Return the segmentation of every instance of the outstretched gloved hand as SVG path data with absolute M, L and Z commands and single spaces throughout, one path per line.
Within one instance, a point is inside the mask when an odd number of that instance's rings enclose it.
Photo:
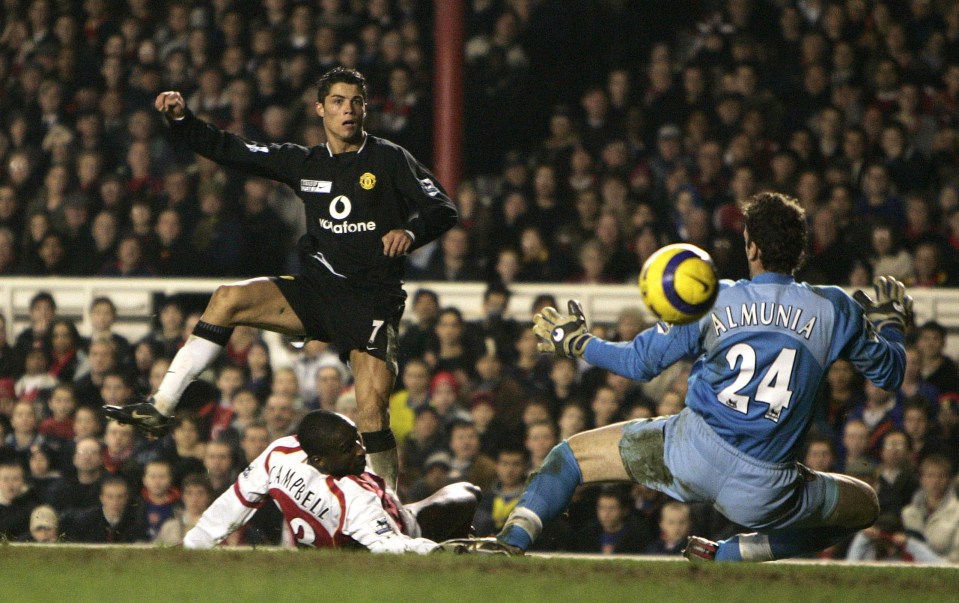
M 880 276 L 874 280 L 875 299 L 858 289 L 853 295 L 854 299 L 862 305 L 867 318 L 875 327 L 879 331 L 888 326 L 892 326 L 904 331 L 907 325 L 911 324 L 913 312 L 913 301 L 911 296 L 906 295 L 903 283 L 890 276 Z
M 541 313 L 534 316 L 534 322 L 533 331 L 540 340 L 536 347 L 542 353 L 553 353 L 559 356 L 574 358 L 582 356 L 588 341 L 594 337 L 588 333 L 585 316 L 581 304 L 576 300 L 568 300 L 568 315 L 559 314 L 555 308 L 545 307 Z

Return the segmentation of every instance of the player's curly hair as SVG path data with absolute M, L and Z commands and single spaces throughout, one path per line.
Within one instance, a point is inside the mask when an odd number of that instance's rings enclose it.
M 766 270 L 787 274 L 792 274 L 801 267 L 804 260 L 808 234 L 805 211 L 793 197 L 780 193 L 764 192 L 754 195 L 745 201 L 743 209 L 748 238 L 746 243 L 753 242 L 760 248 L 762 265 Z
M 318 80 L 317 101 L 321 103 L 330 92 L 331 87 L 337 83 L 344 83 L 360 87 L 363 98 L 366 99 L 368 94 L 366 80 L 364 76 L 357 70 L 343 67 L 335 67 L 322 75 Z

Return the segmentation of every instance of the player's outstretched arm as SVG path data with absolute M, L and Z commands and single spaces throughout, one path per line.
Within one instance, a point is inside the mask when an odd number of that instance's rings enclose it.
M 912 298 L 906 295 L 904 285 L 892 277 L 878 277 L 875 281 L 874 298 L 859 290 L 853 294 L 854 302 L 843 292 L 831 293 L 827 287 L 821 290 L 832 297 L 840 310 L 840 320 L 836 322 L 833 353 L 850 361 L 867 378 L 882 389 L 897 389 L 904 378 L 905 364 L 905 329 L 912 319 Z
M 427 554 L 434 550 L 438 543 L 424 538 L 413 538 L 402 532 L 384 508 L 382 500 L 374 493 L 358 486 L 348 477 L 337 482 L 343 493 L 343 506 L 342 532 L 373 553 L 400 554 L 410 552 L 420 554 Z
M 260 454 L 237 478 L 233 485 L 221 494 L 204 512 L 197 523 L 184 537 L 184 547 L 192 549 L 202 549 L 211 548 L 224 540 L 248 521 L 259 507 L 266 496 L 269 488 L 269 469 L 266 463 L 278 443 L 285 444 L 285 438 L 276 441 Z
M 248 493 L 246 494 L 253 500 L 241 499 L 239 488 L 231 487 L 217 498 L 205 511 L 197 523 L 184 537 L 184 547 L 190 549 L 206 549 L 214 547 L 247 522 L 259 507 L 262 496 L 255 497 Z
M 697 323 L 664 327 L 664 323 L 648 329 L 629 342 L 610 342 L 589 334 L 581 303 L 571 299 L 568 303 L 569 314 L 561 314 L 549 306 L 534 317 L 533 329 L 539 340 L 537 349 L 542 353 L 549 353 L 574 358 L 582 357 L 593 365 L 635 380 L 648 380 L 680 359 L 693 357 L 701 353 L 699 333 Z
M 164 91 L 157 96 L 154 103 L 155 109 L 166 116 L 171 125 L 174 137 L 186 143 L 191 150 L 220 164 L 256 175 L 286 183 L 295 188 L 298 170 L 310 150 L 295 144 L 265 144 L 247 140 L 193 117 L 180 91 Z

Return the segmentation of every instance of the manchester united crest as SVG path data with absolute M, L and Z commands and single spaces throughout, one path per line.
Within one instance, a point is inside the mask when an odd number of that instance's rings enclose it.
M 369 190 L 373 189 L 376 183 L 376 177 L 372 173 L 366 172 L 360 176 L 359 181 L 360 186 L 365 190 Z

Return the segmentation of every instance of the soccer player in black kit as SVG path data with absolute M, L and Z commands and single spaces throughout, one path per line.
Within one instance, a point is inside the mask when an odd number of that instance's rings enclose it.
M 220 353 L 237 324 L 330 342 L 352 366 L 359 412 L 357 419 L 372 469 L 395 488 L 397 465 L 396 443 L 389 425 L 388 401 L 397 372 L 396 353 L 397 332 L 406 296 L 401 286 L 405 268 L 405 254 L 439 237 L 456 223 L 457 208 L 432 174 L 403 148 L 363 131 L 367 94 L 365 78 L 354 69 L 334 68 L 319 78 L 316 111 L 323 121 L 327 144 L 310 148 L 292 144 L 261 144 L 227 133 L 193 116 L 179 91 L 162 92 L 154 104 L 169 120 L 174 137 L 199 154 L 233 169 L 283 182 L 292 188 L 306 205 L 307 233 L 300 241 L 301 272 L 297 275 L 255 278 L 217 288 L 189 339 L 176 355 L 159 388 L 148 401 L 121 407 L 104 406 L 107 415 L 157 435 L 167 433 L 170 417 L 185 389 Z

